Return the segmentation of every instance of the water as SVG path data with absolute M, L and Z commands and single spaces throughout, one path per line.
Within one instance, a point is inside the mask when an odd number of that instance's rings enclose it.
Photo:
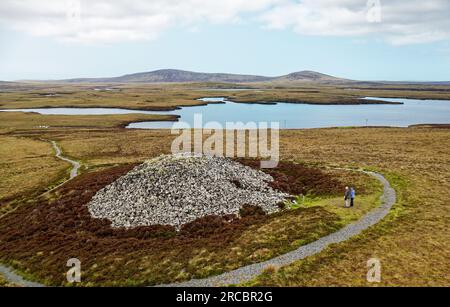
M 194 113 L 202 114 L 203 123 L 213 121 L 220 123 L 224 128 L 226 122 L 242 122 L 246 123 L 250 121 L 259 122 L 278 122 L 280 127 L 288 129 L 354 126 L 392 126 L 405 127 L 415 124 L 433 123 L 438 124 L 450 123 L 450 100 L 423 100 L 401 99 L 390 99 L 371 97 L 365 98 L 405 103 L 401 105 L 320 105 L 297 104 L 281 103 L 275 105 L 249 104 L 235 103 L 228 101 L 224 104 L 220 104 L 183 108 L 173 113 L 181 116 L 180 121 L 189 123 L 193 128 Z M 158 128 L 172 128 L 172 122 L 142 122 L 129 124 L 127 128 L 153 129 Z M 203 100 L 217 102 L 219 98 Z
M 281 128 L 309 128 L 355 126 L 392 126 L 405 127 L 415 124 L 450 124 L 450 100 L 421 100 L 368 97 L 365 99 L 374 99 L 404 103 L 400 105 L 315 105 L 280 103 L 276 105 L 250 104 L 234 103 L 222 97 L 200 99 L 204 102 L 217 102 L 206 106 L 183 107 L 179 110 L 169 111 L 145 111 L 114 108 L 44 108 L 32 109 L 0 110 L 8 111 L 36 112 L 42 114 L 77 115 L 97 115 L 138 113 L 149 114 L 172 114 L 181 116 L 180 120 L 187 123 L 193 128 L 194 114 L 202 114 L 202 124 L 213 121 L 219 123 L 224 127 L 227 122 L 278 122 Z M 172 128 L 173 122 L 141 122 L 129 124 L 127 128 L 154 129 Z M 223 101 L 223 104 L 216 104 Z
M 174 111 L 151 111 L 137 110 L 118 108 L 30 108 L 28 109 L 4 109 L 0 111 L 9 112 L 33 112 L 45 115 L 103 115 L 126 114 L 170 114 Z
M 250 91 L 261 92 L 267 90 L 267 89 L 249 88 L 203 88 L 199 89 L 195 89 L 193 90 L 200 91 L 213 91 L 230 92 L 246 91 Z

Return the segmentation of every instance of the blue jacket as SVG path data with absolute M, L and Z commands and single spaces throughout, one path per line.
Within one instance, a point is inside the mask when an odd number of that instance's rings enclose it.
M 355 198 L 355 190 L 353 189 L 351 189 L 350 193 L 350 197 L 353 198 Z

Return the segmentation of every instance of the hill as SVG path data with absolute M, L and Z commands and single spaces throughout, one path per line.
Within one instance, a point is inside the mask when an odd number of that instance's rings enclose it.
M 163 69 L 154 71 L 129 74 L 117 77 L 107 78 L 81 78 L 62 80 L 59 82 L 81 83 L 85 82 L 110 83 L 172 83 L 195 82 L 217 82 L 240 83 L 267 82 L 273 81 L 274 82 L 338 82 L 346 80 L 312 71 L 303 71 L 291 73 L 287 75 L 273 77 L 254 75 L 219 73 L 208 73 L 196 72 L 172 69 Z
M 273 80 L 273 81 L 278 82 L 337 82 L 350 81 L 350 80 L 339 78 L 332 76 L 320 73 L 313 71 L 299 71 L 301 72 L 297 72 L 291 73 L 287 75 L 278 77 Z

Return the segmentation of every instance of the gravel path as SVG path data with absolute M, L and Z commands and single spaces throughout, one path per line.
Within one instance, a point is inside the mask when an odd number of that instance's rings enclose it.
M 72 168 L 70 172 L 70 176 L 69 180 L 72 179 L 78 175 L 78 171 L 81 166 L 82 165 L 78 162 L 70 159 L 66 157 L 62 156 L 62 151 L 55 141 L 50 141 L 53 147 L 56 152 L 56 154 L 55 156 L 61 160 L 68 162 L 72 164 Z
M 396 200 L 396 195 L 395 191 L 385 177 L 380 174 L 374 172 L 360 171 L 374 177 L 382 183 L 384 188 L 382 198 L 382 205 L 374 209 L 357 221 L 348 225 L 336 232 L 328 235 L 288 253 L 279 256 L 264 262 L 248 265 L 235 270 L 218 275 L 203 279 L 193 279 L 187 282 L 167 284 L 158 286 L 185 287 L 207 287 L 224 286 L 232 284 L 237 284 L 248 281 L 261 274 L 267 266 L 282 266 L 290 264 L 295 261 L 300 260 L 318 253 L 323 250 L 331 244 L 342 242 L 349 239 L 382 220 L 389 212 Z M 3 274 L 7 281 L 26 287 L 40 287 L 45 285 L 25 280 L 10 269 L 0 264 L 0 273 Z M 61 151 L 55 142 L 51 141 L 56 151 L 56 156 L 61 159 L 70 162 L 73 166 L 71 173 L 71 178 L 75 177 L 80 164 L 77 162 L 61 156 Z
M 15 285 L 25 287 L 44 287 L 45 285 L 35 282 L 25 280 L 23 277 L 17 274 L 10 268 L 1 264 L 0 265 L 0 272 L 7 281 Z M 78 175 L 78 171 L 81 165 L 79 162 L 70 159 L 66 157 L 62 156 L 62 151 L 55 141 L 50 141 L 55 151 L 55 156 L 60 159 L 64 161 L 69 162 L 72 166 L 69 179 L 60 184 L 52 189 L 44 193 L 45 194 L 50 192 L 59 187 L 63 184 L 72 179 Z
M 9 283 L 22 287 L 45 287 L 45 285 L 35 282 L 25 280 L 22 276 L 16 274 L 14 271 L 7 267 L 0 264 L 0 273 Z
M 391 187 L 389 182 L 380 174 L 372 172 L 360 171 L 374 177 L 382 183 L 384 188 L 384 192 L 382 196 L 382 205 L 374 209 L 357 221 L 344 227 L 340 230 L 317 240 L 309 244 L 302 246 L 295 250 L 263 262 L 249 265 L 215 276 L 203 279 L 193 279 L 186 282 L 161 285 L 159 286 L 188 287 L 208 287 L 223 286 L 242 283 L 248 281 L 261 274 L 267 266 L 284 266 L 290 264 L 295 261 L 300 260 L 318 253 L 323 250 L 331 244 L 342 242 L 351 238 L 359 234 L 364 230 L 377 223 L 385 217 L 389 212 L 396 200 L 396 195 L 395 190 Z

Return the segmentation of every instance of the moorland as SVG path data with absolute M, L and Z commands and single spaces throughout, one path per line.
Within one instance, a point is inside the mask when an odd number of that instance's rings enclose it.
M 112 229 L 107 222 L 90 219 L 84 205 L 96 191 L 144 160 L 170 152 L 170 145 L 174 137 L 168 130 L 137 130 L 124 128 L 127 122 L 174 119 L 163 115 L 130 114 L 122 115 L 41 115 L 36 113 L 0 112 L 0 262 L 13 268 L 28 279 L 51 285 L 65 285 L 65 261 L 73 256 L 82 259 L 84 285 L 149 285 L 209 276 L 270 258 L 305 244 L 336 230 L 357 219 L 379 204 L 381 185 L 367 176 L 334 168 L 358 168 L 377 171 L 388 179 L 397 192 L 397 201 L 390 213 L 383 221 L 350 240 L 332 246 L 320 253 L 282 268 L 269 268 L 260 276 L 246 285 L 320 286 L 337 285 L 370 285 L 366 279 L 366 261 L 375 256 L 382 262 L 382 285 L 422 285 L 449 286 L 449 257 L 448 232 L 450 177 L 450 130 L 445 127 L 419 126 L 406 128 L 384 127 L 355 127 L 295 130 L 281 130 L 280 135 L 280 155 L 282 162 L 273 175 L 288 181 L 278 186 L 298 186 L 297 194 L 307 194 L 298 206 L 291 206 L 269 217 L 256 210 L 244 213 L 242 218 L 229 223 L 217 218 L 208 218 L 186 226 L 179 234 L 166 227 L 152 227 L 123 230 Z M 396 97 L 420 99 L 450 99 L 450 87 L 443 85 L 422 85 L 322 84 L 310 83 L 288 84 L 262 83 L 239 84 L 205 83 L 174 84 L 8 83 L 1 86 L 0 108 L 73 107 L 116 107 L 147 110 L 164 110 L 205 103 L 195 99 L 203 97 L 226 96 L 238 102 L 257 103 L 271 103 L 277 101 L 324 104 L 359 104 L 361 97 Z M 79 176 L 56 189 L 51 190 L 69 177 L 70 164 L 57 159 L 50 141 L 55 141 L 66 156 L 82 163 Z M 356 187 L 360 195 L 358 207 L 353 211 L 342 208 L 342 187 L 350 183 Z M 0 285 L 8 284 L 0 276 Z

